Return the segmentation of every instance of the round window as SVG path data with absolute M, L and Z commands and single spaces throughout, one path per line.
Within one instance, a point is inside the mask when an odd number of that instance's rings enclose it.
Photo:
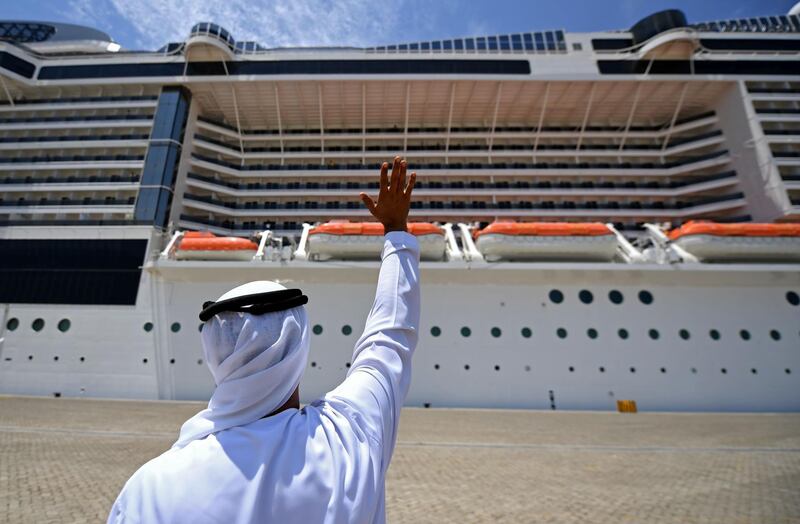
M 620 339 L 624 339 L 623 340 L 628 338 L 629 334 L 627 330 L 623 328 L 622 328 L 618 330 L 618 335 Z
M 593 301 L 593 295 L 591 291 L 587 290 L 581 290 L 578 295 L 581 302 L 585 304 L 591 304 Z
M 746 341 L 750 339 L 751 337 L 749 331 L 744 329 L 739 332 L 741 339 Z
M 44 327 L 45 326 L 45 322 L 42 318 L 38 318 L 33 321 L 32 325 L 32 329 L 37 332 L 41 331 Z
M 684 340 L 688 340 L 690 339 L 690 335 L 689 331 L 685 329 L 681 329 L 680 331 L 679 329 L 679 336 Z
M 530 338 L 532 335 L 532 331 L 530 328 L 526 327 L 523 327 L 521 331 L 521 335 L 525 338 Z
M 613 290 L 609 292 L 609 300 L 614 304 L 618 305 L 622 303 L 624 299 L 624 298 L 621 292 L 617 290 Z
M 469 337 L 471 334 L 471 330 L 470 328 L 465 326 L 461 328 L 460 332 L 463 337 Z
M 562 339 L 566 338 L 568 334 L 566 329 L 564 328 L 558 328 L 556 334 L 557 332 L 557 336 Z
M 345 335 L 349 335 L 352 333 L 352 329 L 350 325 L 344 325 L 341 330 L 342 334 Z
M 493 327 L 491 330 L 491 334 L 494 338 L 498 338 L 501 336 L 502 332 L 500 328 L 498 327 Z
M 563 300 L 564 298 L 563 294 L 560 290 L 554 289 L 549 292 L 549 298 L 552 302 L 556 304 L 560 304 Z
M 439 337 L 441 334 L 441 329 L 437 326 L 433 326 L 430 331 L 431 335 L 434 337 Z
M 143 328 L 145 332 L 149 332 L 152 331 L 153 327 L 154 327 L 152 322 L 146 322 L 143 326 Z
M 800 295 L 794 291 L 790 291 L 786 293 L 786 299 L 791 305 L 796 306 L 800 305 Z
M 591 339 L 595 339 L 598 337 L 598 333 L 596 329 L 592 328 L 589 328 L 587 331 L 587 336 Z
M 770 336 L 774 341 L 778 341 L 781 339 L 781 335 L 779 331 L 773 329 L 773 330 L 770 331 Z
M 657 329 L 650 329 L 648 332 L 649 337 L 654 340 L 655 340 L 659 339 L 660 335 Z
M 712 329 L 709 331 L 709 335 L 711 339 L 715 340 L 715 341 L 720 339 L 722 337 L 721 336 L 718 330 L 714 329 Z
M 653 301 L 653 296 L 649 291 L 645 290 L 641 290 L 638 294 L 638 298 L 643 304 L 648 305 L 652 303 Z
M 319 324 L 317 324 L 313 326 L 312 330 L 313 334 L 318 335 L 320 335 L 323 331 L 323 327 Z
M 179 332 L 181 328 L 181 324 L 177 322 L 175 322 L 171 324 L 171 328 L 170 328 L 173 333 L 175 333 Z
M 60 320 L 57 326 L 58 330 L 62 332 L 65 332 L 69 330 L 71 326 L 71 324 L 70 320 L 65 318 L 65 319 Z
M 19 325 L 19 320 L 16 318 L 12 318 L 7 321 L 6 327 L 9 331 L 13 331 L 16 330 Z

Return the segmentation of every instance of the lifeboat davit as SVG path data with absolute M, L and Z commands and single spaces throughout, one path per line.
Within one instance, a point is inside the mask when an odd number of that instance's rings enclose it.
M 316 260 L 328 260 L 332 259 L 347 260 L 379 260 L 384 243 L 383 239 L 384 229 L 382 224 L 374 222 L 331 221 L 317 226 L 309 231 L 308 241 L 308 248 L 309 258 Z M 446 243 L 443 229 L 431 223 L 408 223 L 408 231 L 417 237 L 420 246 L 421 260 L 444 260 Z
M 258 245 L 248 239 L 237 237 L 218 237 L 209 232 L 186 232 L 180 241 L 175 257 L 180 260 L 251 260 L 258 250 Z
M 535 222 L 523 223 L 498 221 L 474 233 L 476 247 L 488 261 L 506 260 L 511 261 L 596 261 L 607 262 L 613 260 L 616 253 L 617 244 L 616 237 L 608 227 L 601 223 L 579 223 Z
M 800 224 L 794 223 L 779 224 L 763 223 L 733 223 L 727 224 L 699 221 L 691 221 L 669 232 L 669 237 L 673 243 L 702 261 L 717 262 L 800 262 Z

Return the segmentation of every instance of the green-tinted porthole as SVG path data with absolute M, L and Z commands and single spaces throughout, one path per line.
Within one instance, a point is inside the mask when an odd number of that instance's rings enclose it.
M 680 338 L 684 340 L 688 340 L 690 339 L 690 335 L 689 331 L 685 329 L 681 329 L 680 331 L 679 329 L 679 334 Z
M 469 337 L 471 334 L 471 329 L 468 327 L 465 326 L 461 328 L 460 332 L 463 337 Z
M 491 335 L 495 338 L 499 338 L 501 336 L 502 332 L 500 328 L 498 327 L 492 327 L 491 331 Z
M 350 325 L 344 325 L 341 330 L 343 335 L 349 335 L 352 333 L 352 329 Z
M 781 339 L 781 335 L 779 331 L 773 329 L 773 330 L 770 331 L 770 336 L 774 341 L 778 341 Z
M 598 337 L 598 333 L 596 329 L 592 328 L 589 328 L 587 331 L 587 336 L 591 339 L 595 339 Z
M 613 304 L 617 305 L 621 304 L 624 300 L 623 294 L 620 291 L 616 290 L 611 290 L 608 295 L 609 299 Z
M 566 338 L 568 334 L 566 329 L 562 327 L 563 328 L 558 328 L 556 332 L 558 337 L 562 339 Z
M 648 332 L 649 337 L 654 340 L 658 340 L 660 336 L 659 331 L 655 329 L 650 329 Z
M 437 326 L 433 326 L 430 331 L 430 332 L 433 337 L 437 337 L 441 335 L 441 329 Z
M 741 339 L 746 341 L 750 339 L 750 334 L 748 330 L 743 330 L 740 330 L 739 334 L 741 338 Z
M 618 330 L 618 334 L 619 338 L 624 340 L 628 338 L 629 334 L 627 330 L 623 328 L 622 328 Z
M 16 330 L 19 325 L 19 320 L 16 318 L 12 318 L 7 321 L 6 327 L 9 331 L 13 331 Z
M 153 323 L 151 322 L 146 322 L 143 326 L 143 328 L 145 332 L 148 332 L 152 331 L 153 327 Z
M 720 339 L 721 337 L 719 331 L 715 329 L 711 329 L 709 332 L 709 335 L 711 339 L 716 341 Z
M 71 325 L 71 324 L 70 320 L 65 318 L 65 319 L 60 320 L 57 326 L 58 330 L 61 332 L 66 332 L 70 329 Z
M 521 335 L 525 338 L 530 338 L 532 335 L 532 331 L 530 328 L 526 327 L 523 327 L 521 331 Z
M 173 322 L 175 323 L 172 323 L 170 328 L 173 333 L 175 333 L 179 332 L 181 328 L 181 324 L 177 322 Z
M 44 328 L 45 324 L 44 320 L 40 318 L 38 318 L 33 321 L 32 325 L 32 329 L 35 331 L 39 332 L 40 331 Z
M 313 326 L 312 330 L 313 334 L 318 335 L 320 335 L 323 331 L 323 327 L 319 324 L 317 324 Z

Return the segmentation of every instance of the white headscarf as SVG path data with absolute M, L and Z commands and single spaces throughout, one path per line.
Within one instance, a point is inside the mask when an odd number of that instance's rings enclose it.
M 172 448 L 182 448 L 192 441 L 232 427 L 248 424 L 270 414 L 287 402 L 298 385 L 307 361 L 309 349 L 309 340 L 306 311 L 303 305 L 288 310 L 257 315 L 240 312 L 222 312 L 209 319 L 203 326 L 201 338 L 207 364 L 217 385 L 207 407 L 183 424 L 179 438 Z M 217 301 L 252 294 L 286 289 L 276 282 L 258 281 L 240 286 L 222 295 Z

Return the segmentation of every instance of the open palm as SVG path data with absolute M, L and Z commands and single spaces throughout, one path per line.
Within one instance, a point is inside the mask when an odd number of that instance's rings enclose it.
M 407 219 L 409 211 L 411 195 L 416 179 L 416 173 L 412 172 L 406 184 L 407 162 L 398 156 L 394 158 L 392 166 L 391 176 L 389 176 L 389 165 L 386 161 L 381 165 L 380 176 L 380 188 L 377 202 L 364 192 L 360 193 L 360 198 L 373 216 L 384 225 L 385 234 L 391 231 L 407 231 Z

